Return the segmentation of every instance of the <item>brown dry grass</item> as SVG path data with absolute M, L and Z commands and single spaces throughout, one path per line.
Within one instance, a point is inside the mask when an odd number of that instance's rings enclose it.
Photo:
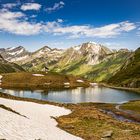
M 65 106 L 68 108 L 74 111 L 71 114 L 57 118 L 58 124 L 59 127 L 67 131 L 68 132 L 81 137 L 85 139 L 86 140 L 99 140 L 101 139 L 104 132 L 111 130 L 113 131 L 113 135 L 112 139 L 119 140 L 139 140 L 140 138 L 140 125 L 138 124 L 131 123 L 125 122 L 121 122 L 114 119 L 112 117 L 102 113 L 99 109 L 100 107 L 100 109 L 104 108 L 104 105 L 109 108 L 112 108 L 112 105 L 106 104 L 107 105 L 103 104 L 85 103 L 86 104 L 69 105 Z M 99 106 L 99 107 L 96 106 L 100 105 Z
M 80 86 L 84 87 L 88 87 L 89 86 L 89 82 L 83 79 L 84 81 L 83 83 L 79 83 L 78 84 L 77 79 L 81 79 L 82 78 L 72 76 L 70 75 L 62 75 L 55 73 L 51 73 L 37 72 L 37 74 L 42 74 L 45 76 L 35 76 L 31 75 L 34 73 L 24 72 L 16 72 L 18 73 L 13 73 L 3 74 L 2 83 L 1 87 L 2 86 L 4 88 L 13 88 L 36 89 L 60 89 L 64 88 L 64 83 L 69 82 L 70 84 L 70 88 L 74 88 Z M 48 84 L 49 82 L 49 86 Z

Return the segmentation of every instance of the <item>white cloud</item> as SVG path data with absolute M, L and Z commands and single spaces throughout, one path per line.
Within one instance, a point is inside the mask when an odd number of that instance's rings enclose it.
M 140 36 L 140 28 L 138 28 L 137 35 L 138 36 Z
M 1 5 L 4 7 L 2 8 L 10 9 L 17 6 L 17 4 L 15 3 L 9 3 Z
M 48 32 L 53 33 L 55 35 L 62 35 L 66 34 L 70 36 L 69 37 L 73 38 L 86 37 L 94 37 L 105 38 L 109 38 L 114 37 L 121 34 L 123 32 L 128 32 L 136 28 L 136 26 L 135 24 L 128 21 L 124 21 L 126 22 L 115 23 L 117 24 L 111 24 L 100 27 L 98 27 L 96 28 L 89 25 L 84 25 L 78 26 L 80 25 L 68 26 L 63 26 L 61 25 L 57 22 L 48 22 L 45 28 L 45 31 Z
M 38 15 L 32 15 L 29 17 L 34 18 L 38 17 L 36 16 Z
M 20 12 L 10 12 L 10 11 L 6 9 L 2 9 L 1 11 L 0 9 L 0 15 L 1 19 L 10 19 L 8 20 L 24 17 L 22 16 L 26 16 L 22 13 Z
M 65 3 L 62 1 L 58 2 L 60 3 L 56 3 L 52 6 L 54 7 L 49 7 L 44 10 L 47 11 L 49 13 L 53 12 L 60 9 L 64 7 Z
M 63 19 L 57 19 L 57 22 L 60 23 L 64 22 Z
M 1 10 L 0 11 L 0 31 L 4 31 L 15 34 L 24 35 L 31 35 L 38 34 L 42 32 L 44 32 L 55 35 L 67 35 L 68 38 L 79 38 L 84 37 L 86 38 L 91 37 L 106 38 L 110 38 L 115 37 L 125 32 L 128 32 L 135 29 L 136 28 L 136 24 L 128 21 L 121 22 L 119 23 L 111 24 L 100 27 L 94 27 L 90 25 L 82 25 L 64 26 L 63 24 L 63 20 L 61 19 L 57 19 L 57 21 L 47 22 L 46 23 L 42 22 L 29 22 L 28 19 L 33 17 L 28 17 L 24 14 L 21 12 L 10 12 L 9 10 L 3 9 Z
M 0 30 L 3 31 L 9 32 L 14 34 L 25 35 L 32 35 L 37 34 L 41 31 L 42 25 L 39 23 L 30 23 L 27 21 L 22 21 L 23 16 L 25 19 L 25 15 L 23 13 L 19 12 L 11 12 L 7 10 L 0 10 Z
M 30 10 L 39 10 L 41 7 L 41 5 L 37 3 L 26 3 L 21 6 L 21 10 L 25 11 Z

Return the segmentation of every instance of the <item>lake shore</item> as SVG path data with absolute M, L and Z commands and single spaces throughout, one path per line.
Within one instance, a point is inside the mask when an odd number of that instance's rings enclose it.
M 114 85 L 110 85 L 106 83 L 99 83 L 99 85 L 100 85 L 114 89 L 118 89 L 122 90 L 133 91 L 139 93 L 140 93 L 140 88 L 134 88 L 122 87 L 118 87 Z
M 91 103 L 71 104 L 65 104 L 50 102 L 40 100 L 24 98 L 17 97 L 10 95 L 1 93 L 0 96 L 2 98 L 10 99 L 20 101 L 30 102 L 42 104 L 47 105 L 45 104 L 55 105 L 60 107 L 64 107 L 72 111 L 71 113 L 66 115 L 55 118 L 58 123 L 58 127 L 72 134 L 80 137 L 86 140 L 90 140 L 95 139 L 99 140 L 103 137 L 103 133 L 107 133 L 106 132 L 111 130 L 113 134 L 112 138 L 116 138 L 120 139 L 124 137 L 133 138 L 135 139 L 133 140 L 139 140 L 140 136 L 140 125 L 133 123 L 118 121 L 108 114 L 102 112 L 101 109 L 112 109 L 117 105 L 113 104 Z M 25 115 L 23 114 L 21 113 L 21 115 Z

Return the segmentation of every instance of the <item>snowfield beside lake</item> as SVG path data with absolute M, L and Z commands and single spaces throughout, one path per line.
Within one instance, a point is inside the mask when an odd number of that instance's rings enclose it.
M 12 112 L 6 110 L 2 108 L 0 108 L 0 139 L 13 140 L 38 140 L 82 140 L 81 138 L 77 137 L 66 132 L 62 130 L 57 127 L 57 122 L 51 117 L 56 117 L 69 114 L 71 111 L 62 107 L 59 107 L 52 105 L 45 104 L 45 105 L 29 102 L 19 101 L 0 98 L 0 104 L 2 104 L 21 114 L 21 115 L 16 114 Z M 25 116 L 20 116 L 23 115 Z

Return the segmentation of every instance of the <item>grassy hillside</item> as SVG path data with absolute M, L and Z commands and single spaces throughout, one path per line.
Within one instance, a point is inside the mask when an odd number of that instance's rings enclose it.
M 109 78 L 115 74 L 119 70 L 126 60 L 131 53 L 129 52 L 120 52 L 112 54 L 111 54 L 106 57 L 106 59 L 98 64 L 94 65 L 87 65 L 86 63 L 86 59 L 84 57 L 81 59 L 77 61 L 73 61 L 73 62 L 65 65 L 64 64 L 62 68 L 60 64 L 59 66 L 51 70 L 59 72 L 66 74 L 70 74 L 83 77 L 95 82 L 99 82 L 108 80 Z
M 64 51 L 56 49 L 54 50 L 48 47 L 47 46 L 35 52 L 31 55 L 30 59 L 28 59 L 22 63 L 22 67 L 26 69 L 28 71 L 34 72 L 35 71 L 41 71 L 44 69 L 44 65 L 48 67 L 50 71 L 59 73 L 83 77 L 95 82 L 99 82 L 106 81 L 111 77 L 117 72 L 118 72 L 126 60 L 131 54 L 128 49 L 122 49 L 118 51 L 114 51 L 109 49 L 102 45 L 94 43 L 95 42 L 88 42 L 80 45 L 69 48 Z
M 120 108 L 125 110 L 129 110 L 134 112 L 135 113 L 140 114 L 140 101 L 133 101 L 129 102 L 122 104 Z
M 16 64 L 12 63 L 6 63 L 0 62 L 0 73 L 6 73 L 13 72 L 24 71 L 24 69 L 20 66 Z
M 0 54 L 0 73 L 6 73 L 13 72 L 24 71 L 24 69 L 20 66 L 14 63 L 11 63 L 5 60 L 4 59 Z
M 137 88 L 140 87 L 140 48 L 138 48 L 134 53 L 126 62 L 121 68 L 121 70 L 119 71 L 112 77 L 108 80 L 108 83 L 111 84 L 118 86 L 129 87 Z
M 23 72 L 19 72 L 17 73 L 12 73 L 2 74 L 2 85 L 0 85 L 4 88 L 16 88 L 33 89 L 43 89 L 54 88 L 52 89 L 59 88 L 72 88 L 80 86 L 85 87 L 89 86 L 89 82 L 81 78 L 72 76 L 62 75 L 55 73 L 51 73 L 39 72 L 35 73 Z M 83 81 L 78 81 L 76 80 L 81 80 Z

